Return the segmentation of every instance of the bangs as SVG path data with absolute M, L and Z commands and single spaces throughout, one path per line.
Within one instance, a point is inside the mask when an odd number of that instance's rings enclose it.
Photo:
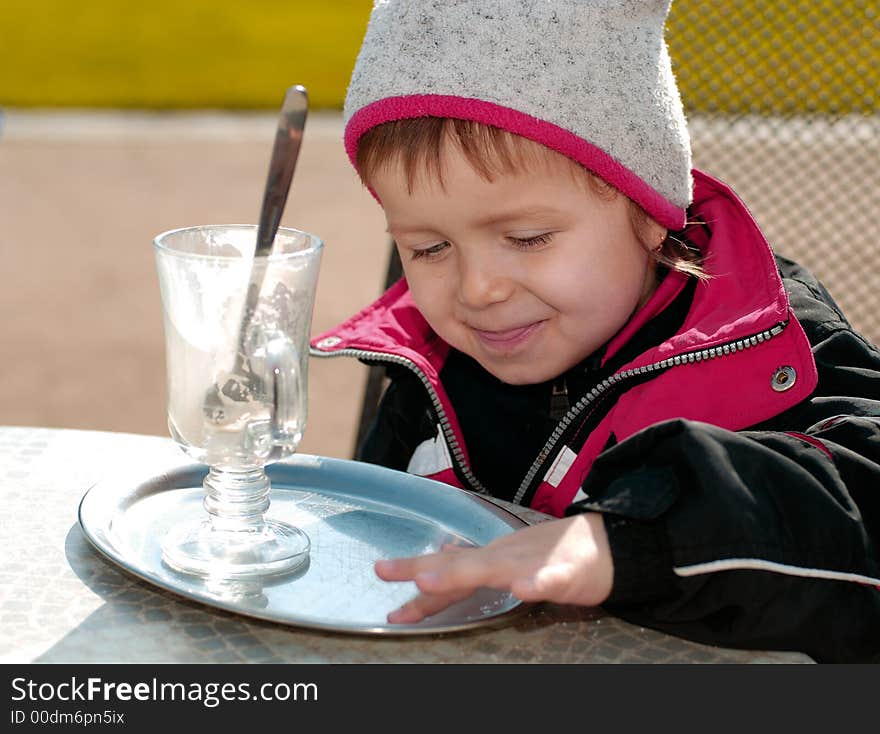
M 574 176 L 581 179 L 585 173 L 594 178 L 587 170 L 575 162 L 537 143 L 499 128 L 468 120 L 434 117 L 421 117 L 387 122 L 369 129 L 358 141 L 356 166 L 362 180 L 366 185 L 376 173 L 391 165 L 401 165 L 410 194 L 421 175 L 436 181 L 443 187 L 442 154 L 445 145 L 452 144 L 458 148 L 475 171 L 487 181 L 493 181 L 497 175 L 520 171 L 546 164 L 556 155 L 569 163 Z
M 480 177 L 491 182 L 500 174 L 522 173 L 563 160 L 574 184 L 589 190 L 608 202 L 621 194 L 618 190 L 588 169 L 564 155 L 531 140 L 499 128 L 468 120 L 440 117 L 421 117 L 387 122 L 371 128 L 358 140 L 355 162 L 359 176 L 366 187 L 377 173 L 393 166 L 401 166 L 410 195 L 420 179 L 438 183 L 444 191 L 442 158 L 445 145 L 455 145 Z M 691 246 L 683 232 L 669 233 L 658 251 L 646 233 L 649 229 L 650 216 L 636 203 L 629 198 L 631 224 L 639 239 L 659 265 L 701 279 L 707 278 L 702 268 L 702 255 L 698 247 Z

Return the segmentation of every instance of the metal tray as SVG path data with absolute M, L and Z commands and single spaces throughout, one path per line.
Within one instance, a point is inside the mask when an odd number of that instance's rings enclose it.
M 526 524 L 508 511 L 470 493 L 433 481 L 363 463 L 302 454 L 266 468 L 273 486 L 268 516 L 302 527 L 312 542 L 309 562 L 292 574 L 264 584 L 206 581 L 175 572 L 161 561 L 160 541 L 166 531 L 183 518 L 204 514 L 202 482 L 208 467 L 198 464 L 181 466 L 157 475 L 107 477 L 87 492 L 80 503 L 79 522 L 88 540 L 105 556 L 129 572 L 164 589 L 202 603 L 244 615 L 302 627 L 351 633 L 405 635 L 450 632 L 502 621 L 524 607 L 509 593 L 480 588 L 474 595 L 415 625 L 388 624 L 385 615 L 418 594 L 413 582 L 391 583 L 380 580 L 372 569 L 376 559 L 418 555 L 438 550 L 442 544 L 483 545 Z

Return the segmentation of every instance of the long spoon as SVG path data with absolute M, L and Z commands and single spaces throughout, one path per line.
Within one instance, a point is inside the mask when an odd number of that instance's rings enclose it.
M 296 166 L 308 109 L 308 101 L 306 89 L 300 85 L 294 85 L 287 90 L 282 106 L 270 163 L 259 220 L 255 256 L 267 256 L 271 251 L 287 199 L 293 174 Z
M 241 323 L 239 329 L 235 363 L 224 384 L 215 386 L 207 392 L 203 408 L 205 416 L 212 422 L 222 422 L 226 417 L 220 393 L 233 400 L 243 399 L 241 378 L 250 371 L 246 362 L 244 343 L 249 322 L 256 310 L 263 284 L 264 270 L 256 267 L 256 258 L 270 256 L 287 200 L 301 145 L 308 107 L 307 89 L 300 85 L 294 85 L 287 90 L 282 106 L 271 156 L 257 230 L 255 250 Z

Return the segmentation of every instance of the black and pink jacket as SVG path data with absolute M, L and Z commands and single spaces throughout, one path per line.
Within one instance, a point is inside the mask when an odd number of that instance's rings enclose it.
M 731 646 L 801 650 L 820 660 L 880 660 L 880 353 L 852 330 L 827 292 L 811 275 L 794 263 L 775 257 L 745 206 L 723 183 L 694 170 L 695 192 L 691 213 L 709 226 L 688 231 L 691 242 L 702 249 L 709 280 L 697 284 L 687 316 L 678 332 L 628 362 L 593 387 L 563 416 L 517 489 L 514 500 L 555 516 L 587 511 L 604 513 L 615 564 L 614 591 L 605 606 L 623 618 L 696 640 Z M 476 492 L 486 491 L 472 471 L 462 430 L 439 376 L 450 349 L 423 321 L 402 279 L 372 305 L 312 342 L 312 356 L 349 356 L 406 367 L 424 386 L 422 403 L 411 410 L 429 410 L 436 420 L 436 436 L 414 438 L 407 470 Z M 602 361 L 612 360 L 633 335 L 681 294 L 688 277 L 669 272 L 654 295 L 606 347 Z M 584 439 L 576 429 L 600 403 L 605 414 Z

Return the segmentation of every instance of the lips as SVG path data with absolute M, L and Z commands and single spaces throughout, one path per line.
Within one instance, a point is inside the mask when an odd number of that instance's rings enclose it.
M 545 321 L 538 321 L 521 326 L 500 330 L 485 330 L 474 328 L 474 332 L 487 348 L 506 351 L 524 344 L 542 327 Z

